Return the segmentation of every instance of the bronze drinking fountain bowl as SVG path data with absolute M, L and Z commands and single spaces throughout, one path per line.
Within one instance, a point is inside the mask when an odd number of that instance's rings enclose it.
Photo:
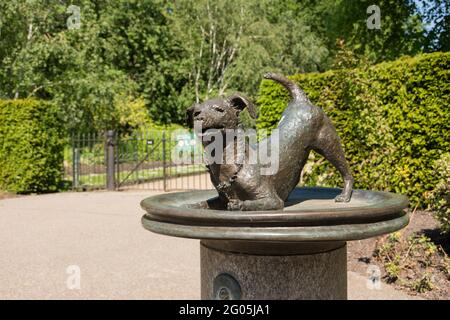
M 229 211 L 186 208 L 189 204 L 210 198 L 217 194 L 216 190 L 173 193 L 154 196 L 143 200 L 140 206 L 148 212 L 142 217 L 142 225 L 150 231 L 171 236 L 201 239 L 201 299 L 230 298 L 228 299 L 347 299 L 347 272 L 346 241 L 359 240 L 393 232 L 406 226 L 410 219 L 403 209 L 408 206 L 408 200 L 405 196 L 384 192 L 354 190 L 351 201 L 345 204 L 336 203 L 333 199 L 341 190 L 330 188 L 296 188 L 291 194 L 282 211 Z

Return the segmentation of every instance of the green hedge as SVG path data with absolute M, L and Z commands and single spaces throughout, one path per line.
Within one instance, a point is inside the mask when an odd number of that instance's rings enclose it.
M 63 131 L 56 106 L 50 103 L 31 99 L 24 100 L 12 100 L 0 101 L 0 189 L 17 193 L 46 192 L 57 190 L 61 184 L 63 157 Z
M 435 188 L 439 182 L 433 167 L 434 162 L 450 149 L 450 53 L 435 53 L 412 57 L 406 57 L 392 62 L 380 64 L 372 67 L 349 70 L 335 70 L 319 74 L 301 74 L 290 77 L 302 87 L 313 103 L 321 107 L 333 121 L 343 142 L 346 155 L 355 177 L 355 186 L 359 188 L 391 191 L 408 195 L 413 204 L 424 206 L 427 202 L 424 195 Z M 288 100 L 286 90 L 276 83 L 265 79 L 261 85 L 258 100 L 260 108 L 258 129 L 271 129 L 276 125 Z M 319 156 L 312 154 L 311 160 L 305 168 L 305 184 L 312 185 L 341 186 L 342 182 L 336 170 Z

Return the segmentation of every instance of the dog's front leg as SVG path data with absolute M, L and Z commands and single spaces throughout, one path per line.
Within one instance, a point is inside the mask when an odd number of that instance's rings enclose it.
M 226 201 L 225 201 L 220 197 L 219 196 L 203 201 L 196 203 L 187 205 L 188 208 L 197 209 L 207 209 L 224 210 L 226 207 Z
M 254 211 L 277 210 L 281 210 L 284 206 L 284 202 L 277 196 L 269 196 L 271 197 L 266 197 L 254 200 L 247 200 L 241 201 L 243 200 L 234 199 L 229 201 L 227 206 L 228 210 L 237 211 L 237 210 L 246 211 Z

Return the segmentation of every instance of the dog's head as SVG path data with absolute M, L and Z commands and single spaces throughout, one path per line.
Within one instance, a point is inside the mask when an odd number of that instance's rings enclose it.
M 212 129 L 220 130 L 225 129 L 232 129 L 236 128 L 239 122 L 239 116 L 240 112 L 247 108 L 251 117 L 256 118 L 256 112 L 254 106 L 250 101 L 250 100 L 240 93 L 236 93 L 225 99 L 214 99 L 208 100 L 200 104 L 195 104 L 186 111 L 186 121 L 189 127 L 193 127 L 195 122 L 201 122 L 201 129 L 202 133 Z

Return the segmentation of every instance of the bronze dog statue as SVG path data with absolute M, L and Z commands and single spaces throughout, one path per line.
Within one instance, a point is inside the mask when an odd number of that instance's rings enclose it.
M 344 179 L 344 187 L 341 194 L 335 198 L 335 202 L 349 202 L 352 194 L 353 178 L 344 155 L 340 139 L 330 120 L 321 109 L 312 104 L 301 89 L 292 81 L 282 76 L 268 72 L 264 77 L 278 82 L 288 90 L 291 96 L 291 100 L 284 111 L 277 127 L 279 135 L 278 171 L 270 175 L 261 175 L 260 164 L 239 163 L 212 163 L 207 165 L 213 184 L 218 192 L 219 196 L 194 206 L 204 208 L 253 211 L 258 210 L 278 210 L 284 208 L 284 203 L 291 192 L 299 182 L 301 172 L 308 158 L 311 149 L 322 155 L 335 166 Z M 214 129 L 224 135 L 227 129 L 236 129 L 239 125 L 239 114 L 243 109 L 248 108 L 250 115 L 256 117 L 255 109 L 251 102 L 243 95 L 237 93 L 226 99 L 213 99 L 200 104 L 196 104 L 187 110 L 187 122 L 202 121 L 202 133 L 197 134 L 201 136 L 210 129 Z M 235 145 L 236 141 L 233 140 L 223 145 L 224 150 L 229 148 L 231 144 Z M 260 145 L 269 143 L 267 138 L 258 143 Z M 201 139 L 205 147 L 211 142 Z

